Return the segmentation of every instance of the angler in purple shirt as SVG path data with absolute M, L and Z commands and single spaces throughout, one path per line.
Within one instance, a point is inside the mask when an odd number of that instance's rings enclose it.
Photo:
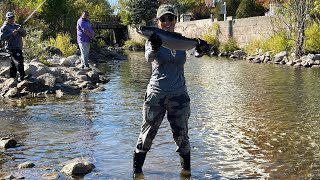
M 95 35 L 90 22 L 88 18 L 89 16 L 89 15 L 88 11 L 84 11 L 79 19 L 78 18 L 77 25 L 77 40 L 81 54 L 81 62 L 82 68 L 88 69 L 89 68 L 89 59 L 90 41 L 92 40 L 96 41 Z

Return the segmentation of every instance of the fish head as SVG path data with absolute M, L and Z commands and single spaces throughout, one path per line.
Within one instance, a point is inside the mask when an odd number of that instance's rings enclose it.
M 137 28 L 137 33 L 138 33 L 143 36 L 149 39 L 154 32 L 151 27 L 145 26 L 140 26 L 138 27 Z

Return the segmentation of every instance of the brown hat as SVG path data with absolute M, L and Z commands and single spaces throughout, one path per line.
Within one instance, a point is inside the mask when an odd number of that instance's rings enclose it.
M 172 5 L 164 4 L 160 6 L 157 11 L 157 18 L 159 18 L 165 14 L 171 14 L 175 16 L 176 16 L 174 8 Z

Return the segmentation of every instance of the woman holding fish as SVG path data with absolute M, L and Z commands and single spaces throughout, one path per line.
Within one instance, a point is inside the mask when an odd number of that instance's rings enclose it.
M 180 159 L 182 170 L 180 174 L 190 176 L 190 146 L 188 134 L 188 121 L 190 114 L 190 99 L 187 90 L 184 74 L 184 65 L 186 61 L 186 51 L 179 49 L 170 49 L 166 46 L 164 46 L 166 40 L 162 38 L 160 34 L 154 32 L 148 35 L 141 34 L 148 38 L 145 47 L 145 59 L 152 64 L 152 73 L 149 84 L 148 84 L 143 106 L 143 122 L 134 153 L 133 164 L 134 177 L 142 173 L 142 168 L 147 152 L 151 149 L 152 142 L 155 137 L 165 115 L 167 112 L 167 118 L 170 124 L 172 131 L 174 140 L 177 146 L 176 152 L 180 154 Z M 177 19 L 175 12 L 174 7 L 170 5 L 161 5 L 157 11 L 157 24 L 160 30 L 173 33 Z M 200 50 L 207 45 L 205 41 L 198 39 L 196 41 L 196 49 Z M 190 46 L 188 43 L 186 46 Z

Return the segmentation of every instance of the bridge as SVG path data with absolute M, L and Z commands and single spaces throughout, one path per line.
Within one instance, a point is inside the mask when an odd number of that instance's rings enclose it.
M 127 27 L 123 25 L 119 24 L 121 23 L 120 17 L 112 15 L 108 15 L 110 16 L 101 16 L 92 20 L 93 26 L 97 29 L 126 29 Z
M 113 45 L 117 44 L 120 45 L 126 40 L 127 40 L 128 33 L 127 32 L 127 26 L 121 25 L 120 22 L 121 22 L 120 17 L 116 16 L 108 15 L 110 16 L 101 16 L 97 18 L 91 20 L 94 29 L 105 29 L 112 30 L 108 32 L 108 37 L 102 37 L 106 44 Z

